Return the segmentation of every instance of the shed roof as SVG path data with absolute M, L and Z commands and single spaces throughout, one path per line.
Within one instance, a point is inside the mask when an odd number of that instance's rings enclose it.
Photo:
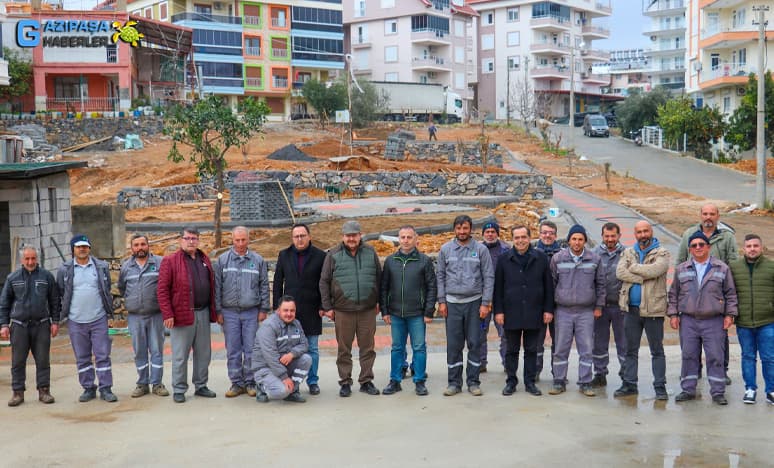
M 18 180 L 35 178 L 43 176 L 67 171 L 69 169 L 79 168 L 88 166 L 86 161 L 73 161 L 69 162 L 53 162 L 31 163 L 14 163 L 0 164 L 0 180 Z

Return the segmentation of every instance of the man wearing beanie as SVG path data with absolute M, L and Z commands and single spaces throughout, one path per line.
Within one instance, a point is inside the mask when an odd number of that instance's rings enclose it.
M 703 232 L 697 231 L 689 237 L 688 244 L 690 259 L 676 266 L 673 283 L 669 289 L 667 314 L 670 318 L 670 327 L 680 330 L 680 341 L 682 354 L 681 383 L 682 392 L 676 396 L 675 401 L 681 402 L 695 399 L 700 361 L 700 350 L 703 346 L 707 364 L 707 373 L 713 402 L 719 405 L 726 405 L 724 361 L 725 337 L 726 330 L 734 323 L 734 318 L 738 315 L 737 306 L 737 295 L 734 281 L 729 267 L 720 260 L 710 255 L 710 240 Z
M 484 224 L 482 228 L 483 244 L 488 249 L 490 257 L 492 261 L 492 268 L 496 271 L 497 262 L 499 257 L 509 251 L 510 247 L 504 242 L 499 239 L 500 227 L 497 222 L 491 221 Z M 480 373 L 487 373 L 488 355 L 487 337 L 493 315 L 491 312 L 482 320 L 481 333 L 481 352 L 480 350 L 481 362 Z M 503 327 L 495 322 L 495 327 L 500 341 L 499 352 L 501 359 L 501 364 L 505 367 L 505 347 L 506 349 Z
M 552 258 L 550 264 L 554 285 L 556 332 L 556 348 L 553 365 L 554 382 L 549 394 L 556 395 L 566 392 L 566 380 L 569 356 L 574 337 L 579 356 L 578 383 L 581 392 L 587 396 L 596 396 L 591 386 L 592 376 L 592 356 L 594 320 L 601 316 L 605 301 L 605 272 L 598 255 L 585 247 L 587 240 L 585 228 L 580 225 L 573 225 L 567 235 L 568 247 L 555 254 Z
M 111 343 L 108 332 L 108 317 L 113 315 L 110 271 L 107 263 L 91 256 L 90 241 L 85 235 L 76 235 L 70 242 L 73 258 L 60 266 L 57 275 L 57 282 L 61 298 L 60 322 L 67 318 L 69 335 L 76 360 L 79 382 L 84 390 L 79 398 L 79 402 L 87 402 L 95 398 L 99 389 L 100 399 L 110 402 L 116 402 L 117 398 L 112 391 L 113 380 L 110 355 Z M 95 373 L 100 385 L 95 386 Z

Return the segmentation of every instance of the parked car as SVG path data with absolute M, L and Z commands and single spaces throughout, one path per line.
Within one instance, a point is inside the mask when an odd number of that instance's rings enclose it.
M 598 114 L 589 114 L 584 117 L 583 124 L 583 132 L 586 137 L 599 136 L 610 137 L 610 132 L 606 118 L 602 115 Z
M 607 121 L 607 123 L 608 127 L 613 128 L 618 126 L 617 123 L 617 118 L 614 112 L 609 112 L 604 114 L 604 116 Z

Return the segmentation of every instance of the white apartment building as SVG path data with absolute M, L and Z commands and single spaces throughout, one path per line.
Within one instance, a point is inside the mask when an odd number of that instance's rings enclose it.
M 686 29 L 686 0 L 643 0 L 643 15 L 650 19 L 650 24 L 643 33 L 650 39 L 650 53 L 652 60 L 650 71 L 653 86 L 662 86 L 669 89 L 674 93 L 679 94 L 684 92 L 685 85 Z
M 610 74 L 594 74 L 593 65 L 609 61 L 609 53 L 593 48 L 593 40 L 609 38 L 609 29 L 598 20 L 612 15 L 610 0 L 570 0 L 552 1 L 516 0 L 468 0 L 468 4 L 479 13 L 478 50 L 478 108 L 497 119 L 505 119 L 510 109 L 511 118 L 519 118 L 515 110 L 519 83 L 529 82 L 536 92 L 551 96 L 551 114 L 555 117 L 570 116 L 569 94 L 572 85 L 575 93 L 575 112 L 598 111 L 605 100 L 613 97 L 601 94 L 601 88 L 610 86 Z
M 746 88 L 749 73 L 758 73 L 759 48 L 758 44 L 759 28 L 753 24 L 757 14 L 751 8 L 768 2 L 748 0 L 688 0 L 688 56 L 689 64 L 685 75 L 687 91 L 698 106 L 706 105 L 716 107 L 729 117 L 738 106 Z M 767 70 L 774 68 L 774 48 L 770 45 L 774 37 L 774 8 L 765 14 L 768 21 L 766 35 L 769 46 L 764 62 Z
M 345 51 L 352 54 L 352 69 L 359 79 L 374 81 L 408 82 L 440 84 L 447 87 L 462 97 L 465 103 L 466 111 L 474 95 L 472 87 L 476 81 L 475 58 L 475 11 L 465 5 L 463 0 L 343 0 L 343 18 L 345 38 Z
M 623 49 L 610 51 L 610 62 L 594 65 L 592 70 L 594 74 L 609 74 L 611 78 L 609 87 L 602 88 L 602 93 L 624 97 L 628 96 L 633 88 L 646 92 L 652 89 L 651 77 L 652 59 L 649 54 L 650 50 L 640 49 Z

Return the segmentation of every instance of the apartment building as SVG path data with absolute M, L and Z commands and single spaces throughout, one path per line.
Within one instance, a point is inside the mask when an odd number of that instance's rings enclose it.
M 449 88 L 462 97 L 464 111 L 469 111 L 474 94 L 472 88 L 477 80 L 475 54 L 475 24 L 476 12 L 460 0 L 355 0 L 346 2 L 343 11 L 343 18 L 346 48 L 352 55 L 352 69 L 359 79 L 378 81 L 411 82 L 440 84 Z
M 624 97 L 628 96 L 633 89 L 638 89 L 643 92 L 651 91 L 652 87 L 651 79 L 652 59 L 649 54 L 650 50 L 641 49 L 629 49 L 613 50 L 609 52 L 611 58 L 608 62 L 593 65 L 593 73 L 602 75 L 609 74 L 611 78 L 609 86 L 603 88 L 601 93 Z
M 749 73 L 758 73 L 758 59 L 761 52 L 758 45 L 759 27 L 752 22 L 756 19 L 756 13 L 752 10 L 753 6 L 761 5 L 761 1 L 743 0 L 687 0 L 687 14 L 689 22 L 688 58 L 689 64 L 685 74 L 687 90 L 697 106 L 707 105 L 716 107 L 728 116 L 738 107 L 745 90 Z M 769 45 L 774 37 L 774 11 L 765 13 L 769 23 L 765 34 Z M 766 70 L 771 70 L 774 66 L 774 48 L 768 46 L 764 50 L 767 55 L 764 59 Z
M 610 74 L 594 74 L 593 65 L 609 61 L 609 53 L 593 48 L 593 40 L 609 38 L 609 30 L 601 21 L 613 13 L 609 0 L 526 1 L 522 0 L 469 0 L 469 4 L 480 14 L 478 37 L 478 107 L 496 119 L 505 119 L 510 109 L 511 118 L 517 118 L 515 110 L 520 84 L 527 80 L 535 91 L 549 97 L 550 113 L 553 117 L 570 116 L 570 88 L 575 91 L 575 112 L 598 111 L 611 96 L 602 94 L 601 89 L 610 85 Z
M 650 72 L 653 86 L 662 86 L 677 94 L 682 94 L 685 88 L 686 26 L 686 0 L 643 0 L 643 15 L 650 19 L 650 26 L 646 28 L 644 34 L 650 39 L 650 53 L 652 60 Z

